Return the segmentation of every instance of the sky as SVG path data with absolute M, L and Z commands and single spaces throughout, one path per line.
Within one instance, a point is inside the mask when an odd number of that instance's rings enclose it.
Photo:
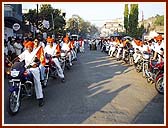
M 110 21 L 108 20 L 119 18 L 123 18 L 124 10 L 124 6 L 126 3 L 122 2 L 63 2 L 52 2 L 46 4 L 50 4 L 51 4 L 52 7 L 56 9 L 61 9 L 66 12 L 66 19 L 67 19 L 71 18 L 73 14 L 77 14 L 78 15 L 86 21 L 88 21 L 97 26 L 100 27 L 106 22 L 104 21 Z M 143 19 L 142 18 L 142 13 L 143 11 L 144 19 L 146 19 L 150 17 L 158 15 L 156 14 L 163 15 L 166 13 L 166 2 L 139 2 L 139 20 Z M 37 4 L 36 2 L 32 3 L 23 3 L 22 1 L 22 9 L 35 9 L 37 5 Z M 39 4 L 43 4 L 41 3 L 37 3 Z M 130 3 L 130 2 L 128 3 L 129 5 Z M 43 3 L 44 4 L 45 4 L 47 3 Z

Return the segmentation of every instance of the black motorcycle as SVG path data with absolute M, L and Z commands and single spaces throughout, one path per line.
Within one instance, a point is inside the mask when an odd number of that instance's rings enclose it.
M 26 68 L 24 67 L 25 63 L 23 62 L 15 62 L 12 66 L 10 71 L 9 82 L 9 96 L 7 102 L 7 110 L 10 115 L 14 115 L 18 113 L 19 110 L 21 105 L 21 101 L 25 96 L 30 97 L 33 95 L 34 91 L 34 86 L 33 77 L 32 73 L 26 71 Z
M 133 55 L 134 53 L 134 49 L 132 48 L 130 48 L 126 50 L 124 61 L 125 63 L 129 63 L 129 65 L 133 65 L 134 63 Z
M 18 113 L 21 106 L 21 102 L 23 98 L 28 97 L 34 97 L 35 91 L 34 86 L 34 82 L 33 75 L 30 71 L 26 70 L 25 66 L 25 62 L 24 61 L 22 62 L 15 62 L 11 67 L 10 74 L 8 78 L 9 78 L 9 94 L 7 102 L 7 110 L 10 115 L 16 115 Z

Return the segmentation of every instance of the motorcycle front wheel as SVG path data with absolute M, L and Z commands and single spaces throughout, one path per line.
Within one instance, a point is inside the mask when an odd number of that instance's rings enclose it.
M 18 101 L 17 103 L 18 92 L 14 91 L 12 93 L 11 91 L 11 95 L 10 93 L 8 100 L 7 101 L 7 110 L 9 114 L 13 116 L 17 114 L 19 110 L 21 105 L 21 101 L 20 96 Z
M 163 94 L 164 94 L 164 81 L 163 77 L 161 77 L 156 81 L 155 86 L 155 87 L 158 92 L 158 93 Z
M 129 60 L 129 64 L 132 65 L 135 63 L 132 61 L 134 61 L 132 56 L 131 58 L 130 56 Z
M 139 63 L 136 67 L 136 70 L 138 73 L 142 71 L 142 67 Z

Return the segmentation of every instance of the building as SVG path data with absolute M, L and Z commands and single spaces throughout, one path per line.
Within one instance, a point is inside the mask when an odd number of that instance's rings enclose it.
M 124 32 L 125 31 L 124 26 L 124 20 L 121 18 L 116 18 L 118 19 L 109 20 L 111 21 L 106 21 L 104 25 L 102 26 L 100 30 L 101 32 L 100 36 L 103 37 L 107 37 L 111 36 L 120 32 Z
M 22 5 L 20 4 L 4 4 L 4 35 L 5 39 L 6 39 L 11 36 L 22 36 L 22 25 L 23 27 L 22 23 L 23 19 L 22 18 Z M 16 32 L 13 28 L 13 25 L 16 23 L 20 25 L 20 29 L 17 31 Z
M 156 26 L 154 23 L 156 19 L 156 17 L 151 17 L 147 19 L 139 22 L 139 27 L 142 25 L 144 25 L 144 27 L 146 31 L 142 36 L 144 36 L 141 38 L 145 39 L 150 38 L 154 38 L 152 37 L 159 35 L 157 34 L 162 34 L 160 35 L 164 36 L 164 26 Z

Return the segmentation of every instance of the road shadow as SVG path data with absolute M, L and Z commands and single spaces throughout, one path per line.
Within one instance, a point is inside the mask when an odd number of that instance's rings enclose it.
M 164 116 L 163 116 L 165 111 L 163 110 L 165 110 L 164 107 L 164 95 L 159 94 L 155 96 L 144 108 L 141 112 L 137 114 L 137 116 L 133 119 L 131 123 L 134 124 L 164 124 Z

